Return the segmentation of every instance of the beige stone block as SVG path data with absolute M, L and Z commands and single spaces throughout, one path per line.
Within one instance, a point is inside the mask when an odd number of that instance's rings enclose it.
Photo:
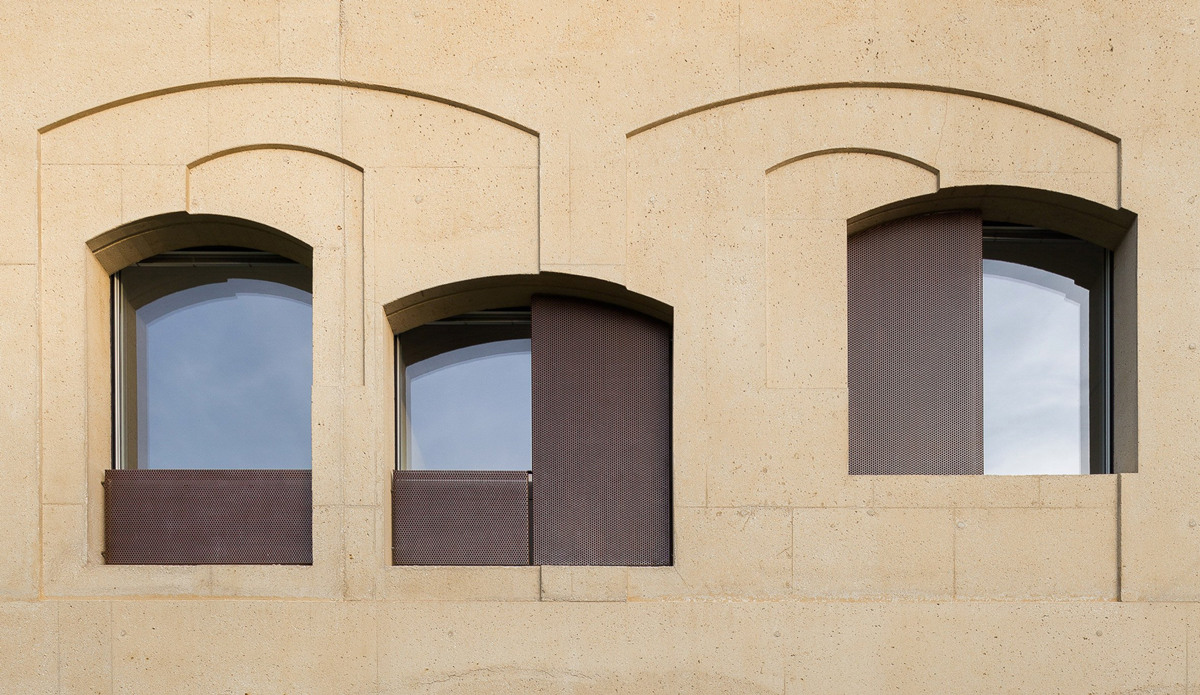
M 814 389 L 794 390 L 761 389 L 739 394 L 728 393 L 709 406 L 703 429 L 710 434 L 708 444 L 708 503 L 713 506 L 864 506 L 872 499 L 869 479 L 847 476 L 848 440 L 846 433 L 847 407 L 845 391 Z
M 672 492 L 675 506 L 698 507 L 707 505 L 707 468 L 711 459 L 711 432 L 705 423 L 708 387 L 704 345 L 700 338 L 706 324 L 701 314 L 684 307 L 674 312 L 672 354 Z
M 344 488 L 343 449 L 345 426 L 345 415 L 343 409 L 343 390 L 337 387 L 313 384 L 312 440 L 313 504 L 317 506 L 331 506 L 344 504 Z M 321 362 L 314 362 L 314 373 L 317 365 Z
M 280 74 L 337 79 L 340 75 L 341 3 L 333 0 L 279 0 L 279 48 Z
M 0 296 L 0 325 L 5 326 L 0 338 L 0 387 L 6 407 L 0 410 L 0 428 L 5 434 L 7 456 L 0 458 L 0 474 L 7 483 L 0 488 L 0 527 L 6 529 L 6 552 L 0 558 L 0 597 L 29 598 L 37 595 L 37 569 L 39 552 L 39 486 L 40 474 L 37 456 L 38 390 L 37 305 L 31 298 L 36 297 L 37 269 L 31 265 L 2 265 L 0 269 L 0 284 L 5 290 Z
M 836 152 L 798 160 L 768 172 L 766 176 L 766 207 L 768 219 L 773 221 L 792 220 L 806 220 L 839 221 L 844 226 L 847 219 L 885 204 L 935 192 L 938 188 L 938 174 L 907 161 L 875 153 L 853 152 Z
M 572 200 L 570 142 L 570 134 L 558 127 L 549 131 L 541 131 L 538 136 L 539 156 L 539 218 L 540 222 L 539 255 L 542 270 L 548 270 L 552 266 L 570 264 L 572 260 L 571 229 Z
M 987 172 L 993 183 L 1020 183 L 1019 174 L 1050 174 L 1040 180 L 1057 183 L 1054 189 L 1115 207 L 1117 203 L 1117 148 L 1115 143 L 1072 124 L 1022 108 L 969 97 L 949 97 L 943 141 L 935 164 L 942 172 L 943 186 L 962 185 L 979 179 L 965 176 L 965 172 Z M 1088 177 L 1071 181 L 1065 178 L 1080 174 L 1107 175 L 1107 179 Z M 1065 191 L 1067 181 L 1084 185 Z
M 57 606 L 48 602 L 16 602 L 0 601 L 0 652 L 5 656 L 0 661 L 0 681 L 9 692 L 37 695 L 61 692 L 56 657 L 60 635 L 57 620 Z
M 39 138 L 39 162 L 41 166 L 86 164 L 95 165 L 106 164 L 111 165 L 123 163 L 122 135 L 128 114 L 118 107 L 106 109 L 64 124 L 41 134 Z M 76 105 L 79 110 L 97 106 L 93 103 Z M 59 114 L 64 117 L 72 113 Z
M 372 186 L 374 239 L 376 278 L 375 296 L 385 302 L 453 281 L 483 276 L 537 272 L 537 172 L 533 169 L 450 168 L 406 169 L 371 170 L 367 175 L 377 182 Z
M 571 243 L 570 259 L 572 263 L 585 264 L 616 265 L 625 263 L 625 173 L 623 162 L 613 161 L 604 166 L 596 167 L 573 166 L 570 171 L 571 203 L 570 209 Z
M 345 381 L 347 304 L 347 281 L 343 274 L 347 266 L 341 249 L 319 247 L 313 250 L 313 369 L 314 399 L 317 386 L 327 390 L 321 392 L 329 396 L 329 400 L 320 401 L 314 400 L 314 419 L 323 418 L 328 420 L 337 414 L 336 422 L 340 423 L 342 399 L 342 385 Z M 340 445 L 340 428 L 333 435 Z
M 431 99 L 375 90 L 353 89 L 345 91 L 342 115 L 344 122 L 344 141 L 346 156 L 365 168 L 398 167 L 536 167 L 538 163 L 538 137 L 493 117 Z
M 187 209 L 187 169 L 180 165 L 126 165 L 121 167 L 121 214 L 122 222 L 128 222 L 168 212 L 183 211 Z
M 767 384 L 773 388 L 845 388 L 847 379 L 846 248 L 846 226 L 843 220 L 770 220 L 766 225 L 767 245 L 768 340 L 766 374 Z
M 25 106 L 30 128 L 43 126 L 65 116 L 120 98 L 166 87 L 199 81 L 207 78 L 208 3 L 201 0 L 186 0 L 168 5 L 151 2 L 133 2 L 117 5 L 101 0 L 82 0 L 67 7 L 34 3 L 5 3 L 3 22 L 14 48 L 6 54 L 6 64 L 12 65 L 6 85 L 12 87 L 6 102 Z M 108 41 L 93 40 L 95 36 L 113 37 Z
M 791 510 L 781 507 L 675 508 L 674 566 L 658 572 L 630 573 L 629 592 L 631 598 L 644 599 L 673 596 L 733 596 L 763 598 L 785 594 L 790 591 L 792 567 L 792 533 Z
M 118 694 L 161 693 L 164 685 L 175 684 L 178 690 L 200 689 L 213 692 L 366 693 L 376 691 L 377 638 L 376 606 L 358 602 L 300 601 L 122 601 L 113 603 L 112 631 L 113 679 Z
M 368 506 L 378 504 L 377 491 L 379 477 L 387 474 L 395 462 L 376 457 L 375 435 L 376 423 L 387 422 L 376 414 L 374 393 L 360 387 L 347 389 L 343 397 L 343 411 L 346 416 L 343 422 L 343 440 L 341 448 L 341 484 L 345 504 Z M 394 393 L 393 380 L 385 380 L 382 390 Z M 387 428 L 394 437 L 395 425 Z
M 994 692 L 1179 692 L 1185 678 L 1186 662 L 1183 645 L 1186 622 L 1182 608 L 1165 604 L 1124 604 L 1108 602 L 1059 603 L 1051 602 L 1015 603 L 976 602 L 902 603 L 875 605 L 876 616 L 858 615 L 873 607 L 850 604 L 837 612 L 842 619 L 834 624 L 862 626 L 870 637 L 857 645 L 867 666 L 866 688 L 836 692 L 959 692 L 963 690 Z M 817 639 L 819 653 L 828 653 L 830 639 Z M 796 672 L 811 675 L 801 666 Z M 851 667 L 842 665 L 832 674 Z M 852 621 L 841 614 L 852 613 Z
M 235 148 L 267 144 L 283 144 L 301 146 L 342 157 L 342 103 L 344 88 L 330 85 L 283 83 L 258 83 L 217 87 L 203 91 L 208 99 L 208 119 L 209 141 L 205 155 Z
M 793 589 L 799 596 L 845 599 L 880 598 L 902 598 L 931 600 L 952 598 L 954 589 L 954 517 L 950 509 L 796 509 L 793 513 Z
M 609 265 L 599 264 L 565 264 L 547 263 L 543 260 L 540 266 L 541 272 L 553 272 L 597 278 L 620 285 L 624 285 L 624 264 L 613 264 Z
M 208 130 L 209 92 L 191 89 L 172 92 L 104 109 L 49 131 L 42 136 L 42 164 L 109 164 L 179 166 L 208 153 L 209 135 Z
M 0 190 L 5 190 L 4 205 L 0 206 L 0 263 L 27 264 L 36 263 L 38 250 L 38 199 L 36 193 L 38 186 L 38 172 L 36 167 L 29 164 L 22 165 L 15 162 L 0 162 Z
M 279 74 L 281 48 L 280 43 L 280 0 L 217 0 L 210 5 L 210 32 L 209 55 L 210 75 L 216 79 L 256 76 L 271 76 Z
M 602 602 L 625 601 L 628 595 L 627 587 L 630 568 L 622 567 L 574 567 L 545 565 L 541 567 L 541 601 L 581 601 Z
M 82 241 L 61 234 L 43 239 L 43 263 L 40 275 L 40 308 L 41 358 L 45 364 L 57 365 L 54 370 L 44 370 L 41 375 L 42 499 L 48 502 L 81 503 L 86 491 L 84 474 L 91 443 L 88 437 L 87 371 L 89 352 L 93 340 L 103 341 L 107 333 L 107 316 L 98 317 L 101 321 L 90 320 L 85 296 L 90 264 L 96 263 Z
M 1098 600 L 1117 598 L 1117 583 L 1116 510 L 1096 509 L 960 509 L 956 510 L 955 559 L 955 595 L 959 598 L 1049 600 L 1077 599 Z
M 1057 507 L 1070 507 L 1108 509 L 1117 509 L 1118 501 L 1117 495 L 1118 479 L 1116 475 L 1081 475 L 1077 476 L 1038 476 L 1042 506 L 1050 508 Z
M 455 601 L 460 602 L 497 601 L 514 602 L 540 600 L 540 567 L 504 567 L 500 566 L 478 567 L 443 566 L 391 566 L 391 552 L 388 548 L 388 564 L 377 583 L 380 599 L 406 601 Z
M 785 158 L 802 152 L 792 152 L 770 162 L 767 152 L 769 138 L 764 138 L 762 112 L 759 105 L 750 100 L 709 109 L 664 123 L 630 137 L 628 143 L 628 156 L 631 171 L 643 171 L 653 168 L 663 168 L 667 162 L 675 163 L 681 170 L 712 169 L 743 170 L 761 172 Z
M 387 604 L 380 620 L 380 691 L 398 693 L 418 691 L 449 692 L 595 693 L 698 692 L 782 693 L 786 650 L 794 653 L 792 641 L 778 638 L 782 628 L 793 628 L 787 619 L 800 617 L 781 607 L 789 604 L 660 602 L 621 604 L 543 602 L 530 607 L 499 603 L 470 605 L 447 603 L 429 605 Z
M 1200 574 L 1200 511 L 1196 491 L 1200 486 L 1194 475 L 1182 478 L 1173 475 L 1137 474 L 1121 474 L 1120 536 L 1121 540 L 1121 599 L 1125 601 L 1196 601 L 1200 594 L 1196 579 Z
M 87 509 L 82 505 L 42 504 L 42 594 L 48 597 L 61 598 L 103 596 L 196 596 L 208 594 L 211 587 L 209 566 L 158 566 L 104 565 L 90 562 L 87 544 Z
M 343 45 L 342 70 L 346 78 L 381 84 L 401 84 L 450 96 L 447 92 L 461 92 L 465 84 L 488 82 L 487 77 L 499 74 L 511 78 L 529 70 L 525 65 L 533 61 L 533 46 L 549 50 L 561 45 L 568 32 L 566 4 L 529 5 L 518 0 L 503 0 L 490 5 L 484 19 L 472 7 L 423 2 L 412 5 L 400 5 L 382 0 L 351 0 L 343 3 Z M 507 96 L 504 84 L 480 84 L 475 91 L 484 91 L 496 99 Z M 460 100 L 478 104 L 479 98 L 472 100 L 456 94 Z M 496 31 L 496 25 L 507 27 L 504 31 Z
M 257 221 L 279 229 L 311 245 L 339 249 L 345 248 L 347 234 L 361 229 L 361 221 L 353 218 L 354 202 L 362 198 L 362 173 L 341 162 L 318 154 L 285 149 L 256 149 L 226 155 L 203 163 L 190 170 L 188 180 L 188 205 L 191 212 L 229 215 Z
M 345 597 L 350 600 L 370 600 L 376 597 L 376 583 L 380 568 L 390 562 L 390 552 L 377 530 L 379 526 L 377 516 L 386 516 L 390 519 L 390 509 L 373 506 L 346 506 L 341 510 L 345 526 L 344 550 L 345 580 Z
M 58 675 L 60 692 L 111 695 L 113 686 L 111 668 L 112 663 L 111 642 L 111 603 L 102 601 L 63 601 L 52 604 L 56 606 L 60 642 L 58 646 Z

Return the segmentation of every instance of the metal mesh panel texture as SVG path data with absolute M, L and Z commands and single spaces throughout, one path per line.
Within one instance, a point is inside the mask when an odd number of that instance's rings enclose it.
M 848 241 L 848 358 L 850 474 L 983 474 L 982 270 L 982 217 L 976 210 L 914 217 L 886 223 L 851 236 Z
M 529 546 L 529 485 L 527 472 L 461 471 L 425 471 L 397 470 L 393 477 L 393 565 L 528 565 L 530 561 Z
M 625 309 L 592 302 L 561 297 L 535 296 L 532 301 L 533 445 L 533 555 L 535 564 L 588 565 L 665 565 L 671 562 L 670 495 L 671 491 L 670 428 L 670 327 L 665 323 Z
M 105 561 L 110 564 L 312 564 L 312 519 L 311 470 L 187 470 L 143 469 L 105 471 Z

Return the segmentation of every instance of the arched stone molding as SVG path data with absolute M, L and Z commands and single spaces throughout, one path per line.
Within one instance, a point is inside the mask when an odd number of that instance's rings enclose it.
M 977 517 L 1026 531 L 988 545 L 1002 557 L 1021 557 L 1027 547 L 1073 547 L 1085 532 L 1093 541 L 1079 553 L 1089 561 L 1044 587 L 1015 592 L 1017 596 L 1115 597 L 1117 570 L 1107 559 L 1116 556 L 1116 476 L 1077 477 L 1044 485 L 1036 478 L 898 476 L 894 481 L 848 476 L 846 378 L 846 234 L 935 199 L 983 209 L 999 219 L 1057 225 L 1079 234 L 1084 220 L 1109 220 L 1085 234 L 1112 248 L 1128 230 L 1131 215 L 1120 210 L 1120 142 L 1115 136 L 1075 119 L 995 96 L 921 85 L 846 83 L 775 90 L 710 104 L 636 129 L 628 134 L 628 235 L 626 283 L 632 290 L 656 296 L 676 307 L 676 417 L 723 434 L 700 452 L 683 441 L 676 456 L 678 582 L 644 583 L 637 595 L 671 595 L 694 577 L 699 541 L 717 519 L 712 507 L 792 508 L 795 531 L 824 529 L 824 518 L 885 525 L 878 538 L 848 546 L 833 538 L 822 552 L 867 558 L 896 558 L 892 573 L 873 584 L 824 572 L 806 540 L 792 545 L 792 590 L 804 596 L 858 598 L 901 593 L 931 597 L 1005 594 L 986 573 L 955 560 L 954 547 L 975 547 L 971 523 Z M 895 553 L 906 528 L 924 536 L 921 567 Z M 980 509 L 963 530 L 952 523 L 958 508 Z
M 377 533 L 376 486 L 390 466 L 363 443 L 390 429 L 378 402 L 388 400 L 393 384 L 389 341 L 375 339 L 390 332 L 376 298 L 403 296 L 427 287 L 494 272 L 530 273 L 538 269 L 538 136 L 532 130 L 466 105 L 403 90 L 325 80 L 283 79 L 212 82 L 147 93 L 85 111 L 42 128 L 39 136 L 41 353 L 47 365 L 41 384 L 45 592 L 52 595 L 290 595 L 300 597 L 339 597 L 371 589 L 361 581 L 347 589 L 346 576 L 370 576 L 387 554 L 370 543 Z M 112 567 L 103 565 L 99 479 L 111 462 L 109 274 L 158 251 L 198 244 L 235 244 L 267 249 L 308 263 L 314 270 L 314 348 L 313 431 L 314 561 L 313 567 Z

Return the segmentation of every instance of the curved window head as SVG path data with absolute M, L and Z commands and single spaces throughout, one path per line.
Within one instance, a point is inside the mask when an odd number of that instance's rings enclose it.
M 113 275 L 114 307 L 115 447 L 118 468 L 189 469 L 311 469 L 312 302 L 310 269 L 273 254 L 239 249 L 209 248 L 163 253 Z

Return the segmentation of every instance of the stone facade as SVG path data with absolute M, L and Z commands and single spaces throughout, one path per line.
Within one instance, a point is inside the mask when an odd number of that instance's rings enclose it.
M 0 429 L 5 443 L 0 461 L 0 693 L 809 692 L 1200 693 L 1200 669 L 1187 656 L 1200 637 L 1200 497 L 1200 227 L 1200 5 L 1144 2 L 787 3 L 746 0 L 434 3 L 379 0 L 10 0 L 0 5 Z M 674 307 L 672 567 L 392 567 L 389 474 L 395 463 L 393 330 L 384 307 L 420 291 L 475 278 L 549 271 L 606 279 Z M 846 238 L 856 219 L 911 198 L 976 186 L 1015 187 L 1137 214 L 1118 257 L 1116 475 L 991 477 L 851 476 L 847 473 Z M 112 464 L 109 275 L 144 254 L 137 221 L 179 211 L 237 217 L 282 230 L 314 249 L 313 566 L 105 566 L 101 477 Z

